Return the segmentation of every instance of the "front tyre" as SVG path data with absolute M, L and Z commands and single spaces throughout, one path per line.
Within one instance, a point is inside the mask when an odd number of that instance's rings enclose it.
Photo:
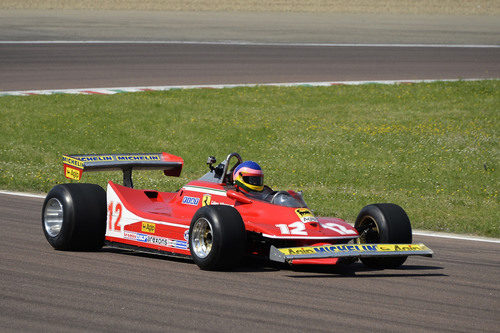
M 244 254 L 246 246 L 246 235 L 244 223 L 238 211 L 232 207 L 223 205 L 210 205 L 200 208 L 194 215 L 190 226 L 189 235 L 189 244 L 192 258 L 199 267 L 204 270 L 223 270 L 230 269 L 239 264 Z
M 407 244 L 412 242 L 412 231 L 410 221 L 404 210 L 399 205 L 388 203 L 374 204 L 366 206 L 361 210 L 355 222 L 355 226 L 360 236 L 357 240 L 357 244 L 375 244 L 379 243 L 392 244 Z M 374 268 L 396 268 L 402 265 L 406 261 L 407 257 L 402 257 L 363 258 L 360 259 L 366 266 Z
M 63 184 L 54 186 L 47 195 L 42 208 L 42 226 L 44 234 L 47 240 L 52 247 L 59 250 L 95 250 L 99 249 L 103 246 L 105 233 L 106 221 L 106 192 L 100 186 L 92 184 L 76 184 Z

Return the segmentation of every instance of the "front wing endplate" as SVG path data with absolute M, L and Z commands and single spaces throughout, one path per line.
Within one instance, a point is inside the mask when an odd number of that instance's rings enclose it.
M 281 262 L 290 262 L 294 259 L 307 259 L 330 258 L 342 258 L 351 257 L 355 258 L 374 257 L 380 257 L 385 256 L 392 257 L 416 255 L 432 257 L 433 251 L 423 244 L 340 244 L 338 245 L 314 246 L 305 247 L 277 248 L 271 245 L 270 254 L 270 260 Z

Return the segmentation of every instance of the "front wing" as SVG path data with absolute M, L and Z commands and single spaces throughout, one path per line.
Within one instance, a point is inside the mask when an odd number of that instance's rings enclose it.
M 281 262 L 286 262 L 290 263 L 293 259 L 308 259 L 331 258 L 349 258 L 380 257 L 384 256 L 393 257 L 416 255 L 432 257 L 433 251 L 423 244 L 341 244 L 339 245 L 312 246 L 285 248 L 277 248 L 271 245 L 270 254 L 270 260 Z

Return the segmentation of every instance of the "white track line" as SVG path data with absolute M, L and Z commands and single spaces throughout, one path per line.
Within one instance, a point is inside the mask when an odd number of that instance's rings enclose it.
M 419 230 L 414 230 L 413 235 L 432 237 L 451 239 L 463 240 L 494 243 L 500 244 L 500 239 L 481 237 L 452 234 L 436 232 Z M 34 198 L 45 198 L 46 196 L 44 195 L 19 192 L 15 192 L 7 191 L 0 190 L 0 194 L 14 196 Z
M 25 197 L 36 198 L 45 198 L 46 196 L 47 195 L 38 194 L 26 193 L 20 192 L 16 192 L 6 191 L 0 190 L 0 194 L 15 196 Z
M 217 41 L 168 41 L 154 40 L 150 41 L 130 40 L 70 40 L 35 40 L 31 41 L 0 41 L 0 44 L 163 44 L 167 45 L 172 44 L 201 45 L 228 45 L 251 46 L 282 46 L 305 47 L 387 47 L 410 48 L 414 47 L 419 48 L 500 48 L 500 45 L 490 44 L 428 44 L 384 43 L 316 43 L 262 42 L 240 41 L 235 40 Z
M 99 88 L 60 89 L 50 90 L 38 90 L 16 91 L 0 91 L 0 96 L 19 96 L 40 95 L 63 94 L 83 94 L 88 95 L 92 94 L 103 95 L 110 95 L 119 93 L 153 91 L 165 91 L 177 89 L 204 89 L 202 88 L 216 89 L 263 86 L 294 87 L 299 86 L 323 86 L 346 85 L 382 84 L 390 85 L 395 84 L 420 83 L 445 82 L 472 81 L 497 80 L 494 78 L 479 79 L 451 79 L 429 80 L 389 80 L 367 81 L 341 81 L 319 82 L 305 82 L 283 83 L 264 83 L 242 84 L 224 84 L 202 85 L 157 86 L 129 87 Z
M 500 244 L 500 239 L 484 237 L 474 236 L 461 235 L 457 234 L 453 234 L 438 232 L 418 230 L 413 230 L 413 235 L 422 236 L 442 238 L 450 239 L 463 240 L 474 241 L 494 243 Z

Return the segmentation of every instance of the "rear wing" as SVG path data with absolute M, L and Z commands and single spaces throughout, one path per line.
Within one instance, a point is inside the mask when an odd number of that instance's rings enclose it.
M 182 171 L 183 162 L 183 158 L 167 153 L 147 153 L 145 154 L 97 154 L 75 155 L 63 155 L 64 174 L 68 179 L 80 180 L 84 171 L 96 171 L 119 170 L 123 170 L 123 178 L 124 186 L 133 187 L 132 178 L 132 169 L 141 170 L 163 170 L 165 175 L 170 176 L 178 177 Z

